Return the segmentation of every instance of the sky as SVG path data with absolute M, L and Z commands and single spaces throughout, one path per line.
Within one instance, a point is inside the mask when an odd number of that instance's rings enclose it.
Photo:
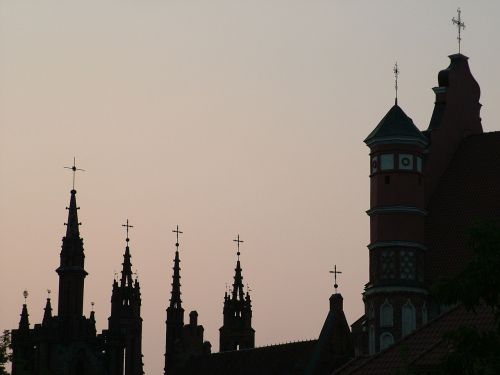
M 31 324 L 41 322 L 48 288 L 53 290 L 53 308 L 57 307 L 57 267 L 71 189 L 71 172 L 65 169 L 76 156 L 77 166 L 86 170 L 76 175 L 77 200 L 86 256 L 85 315 L 94 301 L 98 330 L 106 329 L 114 273 L 121 270 L 125 241 L 124 222 L 129 218 L 132 262 L 141 280 L 144 360 L 146 374 L 163 373 L 166 309 L 170 295 L 176 224 L 183 232 L 180 243 L 183 308 L 198 311 L 207 338 L 218 351 L 218 329 L 222 323 L 222 304 L 226 283 L 232 283 L 236 258 L 234 238 L 240 233 L 244 284 L 251 287 L 257 346 L 317 338 L 328 311 L 328 299 L 333 291 L 333 265 L 343 272 L 338 279 L 349 324 L 363 314 L 361 294 L 368 279 L 369 201 L 369 151 L 362 141 L 394 103 L 394 62 L 400 66 L 398 103 L 423 131 L 428 125 L 432 112 L 438 72 L 448 66 L 448 55 L 457 52 L 456 28 L 450 23 L 460 5 L 466 26 L 461 47 L 481 88 L 483 128 L 487 131 L 500 131 L 500 50 L 498 20 L 500 1 L 469 1 L 211 0 L 67 0 L 0 0 L 0 330 L 17 327 L 25 289 L 29 290 L 28 304 Z

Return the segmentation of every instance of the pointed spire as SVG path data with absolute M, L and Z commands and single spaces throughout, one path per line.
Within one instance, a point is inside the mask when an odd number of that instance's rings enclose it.
M 19 324 L 19 330 L 28 330 L 30 329 L 29 316 L 27 308 L 26 300 L 22 308 L 22 313 L 19 315 L 21 316 Z
M 42 325 L 46 326 L 47 325 L 48 325 L 52 317 L 52 312 L 51 301 L 50 297 L 47 297 L 46 305 L 44 309 L 44 314 L 42 322 Z
M 124 255 L 124 260 L 122 264 L 121 278 L 120 285 L 122 287 L 131 286 L 129 287 L 133 286 L 132 275 L 132 265 L 130 260 L 131 258 L 130 251 L 129 247 L 127 242 L 127 244 Z
M 180 308 L 182 303 L 181 296 L 180 285 L 181 287 L 180 280 L 181 276 L 180 275 L 180 262 L 179 255 L 178 246 L 177 246 L 175 254 L 173 271 L 174 269 L 172 284 L 172 288 L 170 302 L 170 307 Z M 175 244 L 178 245 L 178 243 Z
M 95 317 L 94 304 L 95 306 L 94 302 L 91 302 L 91 310 L 89 319 L 91 323 L 95 326 L 95 321 L 96 323 Z
M 245 242 L 240 239 L 239 233 L 236 239 L 232 241 L 237 242 L 237 264 L 236 264 L 234 280 L 232 294 L 232 299 L 237 300 L 244 301 L 244 287 L 243 282 L 242 271 L 239 257 L 241 256 L 240 249 L 240 243 Z
M 67 206 L 68 212 L 68 220 L 66 224 L 67 228 L 66 233 L 66 238 L 80 238 L 79 228 L 80 222 L 79 224 L 77 212 L 79 208 L 76 203 L 76 190 L 72 189 L 71 192 L 70 204 L 68 208 Z

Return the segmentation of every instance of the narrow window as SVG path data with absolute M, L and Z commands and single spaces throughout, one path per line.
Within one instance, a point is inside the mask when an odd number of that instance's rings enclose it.
M 414 306 L 409 299 L 404 306 L 403 304 L 402 311 L 402 335 L 403 337 L 414 331 L 416 327 L 415 311 L 415 307 Z
M 393 308 L 391 304 L 389 303 L 387 299 L 386 299 L 384 303 L 381 305 L 380 310 L 380 326 L 383 327 L 392 327 L 393 325 Z

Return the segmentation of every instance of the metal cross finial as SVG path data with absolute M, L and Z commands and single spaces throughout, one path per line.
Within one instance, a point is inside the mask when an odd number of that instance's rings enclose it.
M 240 239 L 240 235 L 238 234 L 236 239 L 232 240 L 235 242 L 237 242 L 237 253 L 238 259 L 239 261 L 240 251 L 240 243 L 242 243 L 245 241 L 241 240 Z
M 86 171 L 83 169 L 77 168 L 76 165 L 76 159 L 74 156 L 74 160 L 73 165 L 72 167 L 64 167 L 64 168 L 72 170 L 73 174 L 73 188 L 71 189 L 75 190 L 75 177 L 76 171 Z
M 175 245 L 178 249 L 179 245 L 179 234 L 183 234 L 183 232 L 179 230 L 179 226 L 177 225 L 175 230 L 172 230 L 173 233 L 176 233 L 176 243 Z
M 334 274 L 334 282 L 335 294 L 337 294 L 337 290 L 338 286 L 337 281 L 337 274 L 341 274 L 342 273 L 341 271 L 337 271 L 336 264 L 334 267 L 334 271 L 328 271 L 333 274 Z
M 398 96 L 398 77 L 400 73 L 400 71 L 397 62 L 396 62 L 393 69 L 394 74 L 395 78 L 395 103 L 397 106 Z
M 129 220 L 127 218 L 126 224 L 122 224 L 122 227 L 126 227 L 126 242 L 129 242 L 129 228 L 133 228 L 133 226 L 129 224 Z
M 457 13 L 458 15 L 457 20 L 454 16 L 452 19 L 452 24 L 456 25 L 458 30 L 458 34 L 457 39 L 458 40 L 459 54 L 461 51 L 461 39 L 462 41 L 461 34 L 461 30 L 464 29 L 465 29 L 465 23 L 462 21 L 461 16 L 461 9 L 459 8 L 457 8 Z

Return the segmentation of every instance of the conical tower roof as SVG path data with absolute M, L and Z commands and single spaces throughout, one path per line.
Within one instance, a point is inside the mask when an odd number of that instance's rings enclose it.
M 410 117 L 409 118 L 399 105 L 395 104 L 386 114 L 375 128 L 364 141 L 369 146 L 379 143 L 419 143 L 425 146 L 429 142 L 423 134 L 415 125 Z

